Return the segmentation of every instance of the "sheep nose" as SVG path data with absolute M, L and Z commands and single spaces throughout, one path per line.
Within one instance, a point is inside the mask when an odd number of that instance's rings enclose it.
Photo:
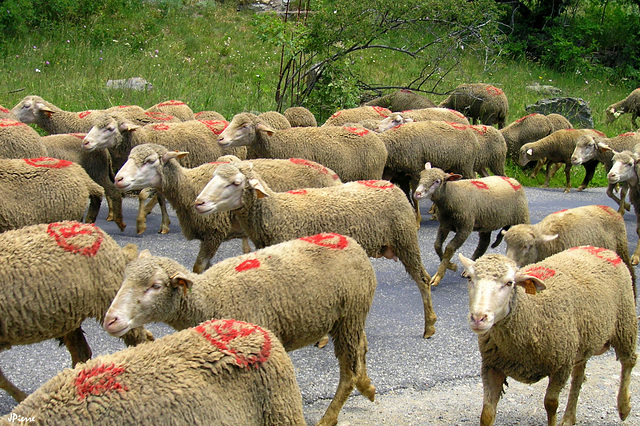
M 474 314 L 476 313 L 472 314 L 471 313 L 470 317 L 474 324 L 479 325 L 487 320 L 487 315 L 485 314 Z

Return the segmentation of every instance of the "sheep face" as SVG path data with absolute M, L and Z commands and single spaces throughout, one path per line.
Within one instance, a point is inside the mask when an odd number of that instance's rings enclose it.
M 616 110 L 616 108 L 612 106 L 609 106 L 605 112 L 606 116 L 606 117 L 605 121 L 607 125 L 613 122 L 621 116 L 621 115 L 625 112 L 620 110 Z
M 543 234 L 530 224 L 519 224 L 513 226 L 507 231 L 501 231 L 504 237 L 505 242 L 507 245 L 506 256 L 516 262 L 517 265 L 521 267 L 525 265 L 537 262 L 539 259 L 539 252 L 538 248 L 557 238 L 559 234 L 549 235 Z
M 127 161 L 118 172 L 115 177 L 115 186 L 122 191 L 138 190 L 150 187 L 161 189 L 162 180 L 162 166 L 172 158 L 177 158 L 180 153 L 176 152 L 168 153 L 166 149 L 158 150 L 159 146 L 152 147 L 148 144 L 143 144 L 133 148 Z
M 199 214 L 206 215 L 211 213 L 228 211 L 237 209 L 243 206 L 243 195 L 248 182 L 245 174 L 232 164 L 222 164 L 217 168 L 211 181 L 205 187 L 198 196 L 195 201 L 195 209 Z
M 469 279 L 468 289 L 469 293 L 469 315 L 468 319 L 471 330 L 478 334 L 484 334 L 511 312 L 511 301 L 515 294 L 517 286 L 521 286 L 527 289 L 534 285 L 534 292 L 544 289 L 544 284 L 537 278 L 523 273 L 519 270 L 514 261 L 502 255 L 496 254 L 488 254 L 483 256 L 476 261 L 467 258 L 459 253 L 459 258 L 465 269 L 465 273 Z
M 43 111 L 52 112 L 44 103 L 43 99 L 37 96 L 26 96 L 22 101 L 15 106 L 11 111 L 21 122 L 31 124 L 37 122 L 38 118 L 42 113 Z
M 395 113 L 387 117 L 380 121 L 377 127 L 376 132 L 384 132 L 391 129 L 399 126 L 408 122 L 413 122 L 414 120 L 410 118 L 405 118 L 400 114 L 395 114 Z
M 182 298 L 191 285 L 191 281 L 185 278 L 186 274 L 180 265 L 169 259 L 152 256 L 146 250 L 141 252 L 138 258 L 130 263 L 126 268 L 122 285 L 112 302 L 104 318 L 103 327 L 109 334 L 120 337 L 131 329 L 152 322 L 167 322 L 173 312 L 179 309 Z
M 638 180 L 635 170 L 635 166 L 637 159 L 635 154 L 628 151 L 624 151 L 619 153 L 615 153 L 612 160 L 614 164 L 606 176 L 610 184 L 616 184 L 620 182 L 628 182 L 632 185 L 636 184 Z
M 256 138 L 257 126 L 248 114 L 237 114 L 221 134 L 219 135 L 218 142 L 221 146 L 226 148 L 228 147 L 249 146 Z
M 425 169 L 421 171 L 420 176 L 419 184 L 414 193 L 414 197 L 418 200 L 425 198 L 431 199 L 436 192 L 440 189 L 443 188 L 447 181 L 453 181 L 458 180 L 463 176 L 456 174 L 445 173 L 442 169 L 436 168 L 432 168 L 430 163 L 426 163 Z
M 100 118 L 87 134 L 83 140 L 83 148 L 88 151 L 92 151 L 98 149 L 107 149 L 114 148 L 117 144 L 118 138 L 121 134 L 117 120 L 108 115 L 105 115 Z
M 584 163 L 596 157 L 596 150 L 598 146 L 595 140 L 592 136 L 588 135 L 582 135 L 576 142 L 576 146 L 572 155 L 571 160 L 572 164 L 577 165 Z
M 529 144 L 525 144 L 520 148 L 519 155 L 519 163 L 521 166 L 525 166 L 526 164 L 532 160 L 533 153 L 533 149 L 531 148 L 530 148 Z

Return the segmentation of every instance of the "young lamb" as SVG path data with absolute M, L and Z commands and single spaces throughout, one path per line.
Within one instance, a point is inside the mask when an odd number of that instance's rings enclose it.
M 507 146 L 503 136 L 499 130 L 492 126 L 482 125 L 472 125 L 468 127 L 475 132 L 478 143 L 480 149 L 476 153 L 476 160 L 474 169 L 480 176 L 485 177 L 489 176 L 487 169 L 491 171 L 494 175 L 505 176 L 505 164 L 507 152 Z
M 506 255 L 513 260 L 520 266 L 538 262 L 552 255 L 572 247 L 587 245 L 606 248 L 615 252 L 629 269 L 632 280 L 635 296 L 635 273 L 630 258 L 626 228 L 623 218 L 612 208 L 602 205 L 589 205 L 566 210 L 562 210 L 548 215 L 536 224 L 520 224 L 512 226 L 509 230 L 503 233 L 505 242 L 507 246 Z
M 506 96 L 502 90 L 491 85 L 483 83 L 475 83 L 473 84 L 462 84 L 456 87 L 447 98 L 437 106 L 441 107 L 453 109 L 461 112 L 472 119 L 473 124 L 481 124 L 490 125 L 497 124 L 499 129 L 504 128 L 508 111 L 508 101 Z
M 367 106 L 376 106 L 386 108 L 392 111 L 405 111 L 409 110 L 436 107 L 436 104 L 425 96 L 406 89 L 402 89 L 374 99 L 364 104 Z
M 631 122 L 634 128 L 638 128 L 638 125 L 636 121 L 637 117 L 640 116 L 640 88 L 637 88 L 630 93 L 625 99 L 609 106 L 606 110 L 606 123 L 609 124 L 616 120 L 621 115 L 625 113 L 631 113 Z
M 629 387 L 631 372 L 636 362 L 638 324 L 629 271 L 615 252 L 591 246 L 581 246 L 563 251 L 535 264 L 519 268 L 513 260 L 498 254 L 487 254 L 475 262 L 459 255 L 469 277 L 469 326 L 478 336 L 478 343 L 482 360 L 481 373 L 484 391 L 481 425 L 494 425 L 496 409 L 508 376 L 525 383 L 534 383 L 545 377 L 549 377 L 544 403 L 549 425 L 555 425 L 559 393 L 571 375 L 571 383 L 567 405 L 561 424 L 572 425 L 576 423 L 576 407 L 588 359 L 592 356 L 603 354 L 612 346 L 622 366 L 617 404 L 619 415 L 623 421 L 631 410 Z
M 420 182 L 414 194 L 417 199 L 428 198 L 434 203 L 439 224 L 434 247 L 441 262 L 437 271 L 431 280 L 431 285 L 438 285 L 447 269 L 456 270 L 457 266 L 450 261 L 454 253 L 466 240 L 473 231 L 479 232 L 479 241 L 471 259 L 476 259 L 484 254 L 488 248 L 493 230 L 506 229 L 513 225 L 529 222 L 528 202 L 523 188 L 517 180 L 503 176 L 491 176 L 479 179 L 470 179 L 460 180 L 463 176 L 448 173 L 427 163 L 420 176 Z M 456 233 L 443 252 L 442 247 L 451 231 Z M 499 232 L 492 247 L 496 247 L 503 237 Z
M 390 116 L 379 121 L 378 126 L 375 130 L 379 132 L 383 132 L 400 125 L 410 122 L 432 120 L 444 121 L 453 123 L 470 124 L 467 118 L 461 112 L 446 108 L 439 108 L 433 107 L 414 110 L 409 110 L 398 113 L 394 111 Z
M 591 135 L 582 135 L 576 142 L 576 146 L 571 157 L 571 162 L 575 165 L 582 164 L 590 160 L 594 160 L 603 163 L 605 169 L 608 173 L 613 164 L 613 158 L 614 152 L 619 152 L 627 150 L 631 151 L 637 143 L 640 143 L 640 133 L 628 132 L 613 138 L 608 138 Z M 625 211 L 630 209 L 625 200 L 628 188 L 623 182 L 619 198 L 614 192 L 616 184 L 609 184 L 606 192 L 608 196 L 618 203 L 619 207 L 618 212 L 623 215 Z
M 283 112 L 283 114 L 287 119 L 292 127 L 317 127 L 317 121 L 315 117 L 311 111 L 304 107 L 290 107 Z
M 81 325 L 84 320 L 92 317 L 101 321 L 120 286 L 125 264 L 136 257 L 137 249 L 133 244 L 123 249 L 107 234 L 94 225 L 75 222 L 56 222 L 28 226 L 0 233 L 0 263 L 3 269 L 0 279 L 3 296 L 0 300 L 2 331 L 0 335 L 0 350 L 8 350 L 11 346 L 31 344 L 58 337 L 69 350 L 73 364 L 87 361 L 91 356 L 91 351 L 84 337 Z M 123 338 L 127 344 L 137 344 L 153 338 L 143 327 L 130 330 Z M 19 402 L 25 398 L 26 394 L 13 385 L 0 371 L 0 386 Z
M 93 359 L 72 369 L 66 369 L 41 387 L 3 419 L 9 423 L 24 417 L 53 424 L 188 424 L 227 425 L 304 425 L 301 394 L 296 381 L 294 368 L 282 345 L 273 333 L 259 326 L 231 319 L 212 320 L 152 342 Z
M 212 318 L 232 318 L 253 323 L 271 330 L 289 352 L 315 343 L 327 334 L 332 337 L 340 368 L 340 380 L 334 397 L 318 425 L 335 425 L 341 408 L 355 387 L 372 401 L 376 392 L 366 372 L 367 342 L 365 332 L 365 324 L 377 283 L 374 269 L 364 250 L 351 238 L 336 234 L 318 234 L 288 241 L 248 254 L 226 259 L 214 265 L 202 274 L 190 273 L 180 264 L 169 258 L 152 256 L 143 250 L 140 257 L 127 266 L 124 281 L 104 319 L 104 328 L 117 337 L 132 327 L 155 321 L 163 321 L 178 330 L 193 326 L 204 320 Z
M 181 121 L 187 121 L 196 119 L 195 115 L 191 108 L 185 103 L 181 101 L 177 100 L 168 100 L 154 105 L 146 110 L 148 112 L 157 112 L 172 116 L 176 118 Z
M 182 233 L 188 240 L 197 239 L 201 241 L 199 253 L 193 267 L 194 272 L 201 273 L 210 266 L 210 262 L 222 242 L 230 238 L 246 237 L 239 226 L 234 226 L 235 220 L 229 213 L 220 213 L 204 217 L 196 213 L 192 203 L 208 182 L 220 163 L 209 163 L 193 168 L 182 167 L 177 160 L 188 153 L 168 150 L 164 147 L 154 144 L 141 144 L 132 149 L 128 160 L 115 177 L 115 185 L 123 191 L 152 187 L 165 197 L 173 207 L 180 223 Z M 283 160 L 269 159 L 257 159 L 252 162 L 268 182 L 282 192 L 301 188 L 339 185 L 341 182 L 335 173 L 321 165 L 304 160 L 294 159 Z M 247 242 L 244 248 L 245 252 L 249 251 Z M 228 156 L 238 161 L 237 157 Z
M 434 334 L 436 317 L 432 306 L 429 282 L 430 278 L 423 266 L 419 249 L 413 209 L 401 190 L 389 182 L 372 180 L 352 182 L 337 186 L 322 188 L 312 188 L 284 193 L 271 190 L 256 170 L 249 164 L 221 164 L 216 170 L 211 181 L 207 184 L 195 201 L 196 212 L 205 214 L 234 211 L 247 235 L 258 248 L 320 232 L 335 232 L 350 236 L 357 240 L 371 257 L 385 257 L 400 260 L 419 288 L 423 302 L 425 327 L 423 335 L 426 339 Z
M 236 147 L 249 146 L 259 158 L 302 158 L 319 163 L 335 171 L 342 181 L 381 179 L 387 157 L 387 149 L 376 133 L 362 128 L 332 126 L 318 127 L 299 127 L 282 130 L 273 129 L 257 116 L 247 113 L 242 113 L 234 116 L 228 126 L 220 135 L 217 142 L 223 147 Z
M 82 221 L 86 214 L 85 222 L 95 222 L 104 191 L 100 186 L 91 179 L 82 167 L 70 161 L 47 157 L 26 159 L 0 159 L 0 228 L 0 232 L 28 225 L 66 220 Z
M 375 106 L 363 106 L 354 108 L 339 110 L 329 117 L 322 126 L 341 126 L 348 123 L 358 122 L 367 119 L 382 119 L 387 117 L 393 112 L 386 108 Z
M 571 179 L 570 174 L 572 166 L 572 162 L 571 158 L 577 142 L 578 138 L 584 135 L 601 136 L 605 134 L 593 129 L 561 129 L 535 142 L 527 143 L 520 147 L 519 164 L 524 167 L 528 162 L 544 159 L 552 163 L 561 163 L 565 165 L 566 186 L 564 192 L 566 193 L 570 192 L 571 186 Z M 582 183 L 577 190 L 581 191 L 585 189 L 593 177 L 598 162 L 595 159 L 584 163 L 586 173 Z M 548 168 L 546 178 L 543 186 L 548 187 L 551 176 L 550 168 Z

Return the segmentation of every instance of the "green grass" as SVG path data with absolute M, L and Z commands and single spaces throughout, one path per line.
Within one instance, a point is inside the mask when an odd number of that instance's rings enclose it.
M 181 2 L 164 1 L 156 3 L 143 3 L 143 10 L 78 25 L 61 25 L 46 31 L 34 31 L 28 38 L 15 41 L 4 53 L 0 60 L 4 75 L 0 82 L 0 105 L 10 108 L 27 95 L 36 94 L 66 110 L 77 111 L 126 104 L 136 104 L 145 108 L 169 98 L 185 101 L 194 111 L 216 110 L 229 119 L 238 112 L 271 110 L 277 108 L 274 97 L 280 62 L 280 51 L 274 45 L 262 43 L 256 37 L 252 22 L 255 16 L 249 11 L 236 12 L 234 5 L 212 2 L 190 2 L 191 6 L 183 6 Z M 440 94 L 462 82 L 489 82 L 502 88 L 508 96 L 510 104 L 509 122 L 527 114 L 524 107 L 543 97 L 525 89 L 526 85 L 536 82 L 553 85 L 563 90 L 563 95 L 581 97 L 590 103 L 596 128 L 611 136 L 632 130 L 628 117 L 624 116 L 609 126 L 604 123 L 604 111 L 607 106 L 625 97 L 632 88 L 623 84 L 614 85 L 587 72 L 568 74 L 559 73 L 529 62 L 501 60 L 489 67 L 470 54 L 437 88 Z M 375 83 L 400 84 L 411 79 L 423 64 L 388 52 L 369 50 L 352 59 L 354 70 Z M 152 91 L 146 92 L 105 89 L 106 80 L 141 76 L 155 85 Z M 523 174 L 518 166 L 508 163 L 507 172 L 529 186 L 540 184 L 544 179 L 540 175 L 535 181 Z M 600 167 L 593 184 L 601 186 L 606 185 L 606 177 Z M 560 171 L 552 181 L 552 186 L 564 187 L 564 173 Z M 575 167 L 574 187 L 582 181 L 583 167 Z M 433 93 L 430 98 L 437 103 L 445 97 Z

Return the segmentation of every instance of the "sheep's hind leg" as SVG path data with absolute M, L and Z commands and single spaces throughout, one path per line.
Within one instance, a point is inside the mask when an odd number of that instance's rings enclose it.
M 557 412 L 559 395 L 567 380 L 570 373 L 563 370 L 560 372 L 549 375 L 549 381 L 544 399 L 544 404 L 547 415 L 548 426 L 552 426 L 556 425 L 557 419 Z
M 170 220 L 166 205 L 166 200 L 161 194 L 157 194 L 158 201 L 161 211 L 161 226 L 158 233 L 165 234 L 170 232 Z
M 472 231 L 472 228 L 459 228 L 458 231 L 446 247 L 436 274 L 431 279 L 430 284 L 434 286 L 438 285 L 441 280 L 444 276 L 447 269 L 456 270 L 457 266 L 450 262 L 451 259 L 456 250 L 464 243 Z
M 491 231 L 487 232 L 479 232 L 479 241 L 477 246 L 472 256 L 472 260 L 475 260 L 481 256 L 485 253 L 490 243 L 491 235 Z M 466 270 L 461 273 L 461 277 L 468 277 Z
M 72 366 L 74 366 L 79 362 L 85 362 L 91 358 L 92 354 L 91 350 L 84 336 L 84 333 L 80 326 L 78 328 L 63 336 L 62 340 L 71 355 L 72 361 Z
M 578 399 L 582 384 L 586 375 L 584 374 L 587 360 L 582 360 L 574 365 L 571 376 L 572 378 L 566 409 L 561 421 L 561 425 L 574 425 L 576 421 L 576 412 Z
M 6 378 L 0 369 L 0 387 L 4 390 L 10 395 L 18 402 L 22 402 L 27 396 L 27 394 L 19 389 L 14 385 Z

